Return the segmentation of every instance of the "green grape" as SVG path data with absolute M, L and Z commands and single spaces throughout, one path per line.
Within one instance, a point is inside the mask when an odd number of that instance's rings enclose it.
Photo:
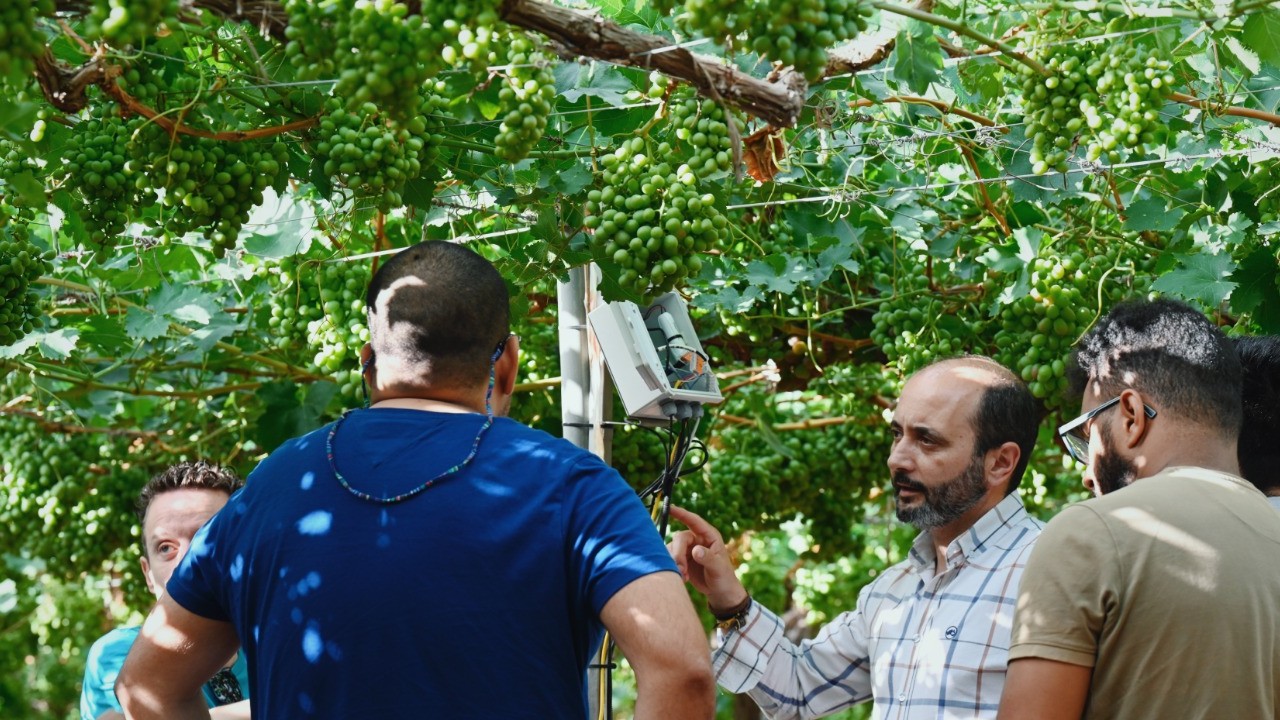
M 422 168 L 434 164 L 439 145 L 438 131 L 441 126 L 438 114 L 447 102 L 437 94 L 425 93 L 421 96 L 418 114 L 403 124 L 389 121 L 382 117 L 373 103 L 365 103 L 355 111 L 349 110 L 341 100 L 332 97 L 325 102 L 326 113 L 320 121 L 315 151 L 326 175 L 336 178 L 355 193 L 356 200 L 372 200 L 374 205 L 385 213 L 404 204 L 401 194 L 406 183 L 421 176 Z
M 785 66 L 793 66 L 811 82 L 823 77 L 827 62 L 826 48 L 834 47 L 866 30 L 872 7 L 857 0 L 804 0 L 782 3 L 771 0 L 685 0 L 679 22 L 688 31 L 731 44 L 738 36 L 750 39 L 742 47 Z M 662 0 L 654 7 L 669 14 L 677 4 L 672 0 Z
M 1000 326 L 994 337 L 995 359 L 1018 374 L 1026 382 L 1033 395 L 1051 409 L 1062 407 L 1067 386 L 1066 366 L 1076 341 L 1106 308 L 1118 301 L 1140 293 L 1144 288 L 1140 285 L 1135 286 L 1151 267 L 1153 254 L 1138 246 L 1112 245 L 1102 253 L 1090 254 L 1083 247 L 1064 244 L 1062 248 L 1042 248 L 1040 256 L 1031 262 L 1030 292 L 1001 309 L 998 319 Z
M 446 66 L 467 59 L 486 57 L 497 19 L 497 4 L 489 0 L 415 4 L 421 12 L 411 15 L 408 3 L 384 0 L 288 0 L 283 4 L 289 16 L 285 54 L 303 79 L 337 79 L 332 93 L 352 112 L 361 113 L 366 102 L 375 105 L 383 115 L 398 121 L 409 121 L 418 113 L 420 102 L 417 89 Z
M 279 349 L 287 354 L 293 362 L 330 378 L 338 385 L 339 396 L 350 405 L 360 400 L 361 376 L 359 369 L 359 350 L 370 339 L 364 299 L 371 276 L 371 267 L 367 262 L 343 261 L 327 262 L 286 257 L 278 263 L 265 264 L 261 271 L 270 286 L 268 326 L 274 334 Z
M 1280 160 L 1271 159 L 1262 162 L 1251 164 L 1246 173 L 1250 185 L 1253 189 L 1257 207 L 1263 223 L 1280 221 Z
M 675 140 L 654 142 L 638 136 L 623 141 L 615 151 L 602 157 L 604 188 L 589 191 L 584 226 L 593 231 L 589 245 L 594 257 L 620 266 L 618 281 L 622 287 L 640 295 L 669 289 L 701 270 L 703 261 L 699 254 L 719 249 L 727 235 L 729 221 L 720 211 L 718 198 L 706 190 L 706 175 L 732 167 L 724 110 L 715 103 L 699 103 L 695 98 L 673 97 L 668 113 Z M 669 158 L 688 159 L 675 168 Z
M 35 27 L 36 17 L 53 15 L 54 9 L 53 0 L 0 0 L 0 82 L 13 78 L 30 76 L 34 68 L 34 58 L 42 51 L 43 43 Z
M 39 297 L 32 288 L 34 281 L 51 270 L 46 257 L 27 240 L 25 229 L 16 222 L 0 226 L 0 346 L 8 346 L 20 340 L 35 328 L 41 315 Z
M 163 189 L 163 212 L 160 222 L 166 232 L 176 234 L 197 231 L 206 232 L 215 255 L 219 257 L 235 244 L 242 226 L 256 206 L 262 203 L 264 190 L 270 186 L 281 192 L 289 178 L 287 145 L 279 140 L 256 142 L 222 142 L 205 138 L 181 136 L 174 138 L 153 123 L 141 127 L 132 146 L 133 187 L 143 194 Z
M 92 110 L 88 117 L 73 126 L 64 154 L 66 184 L 76 190 L 81 202 L 81 215 L 91 240 L 104 245 L 123 232 L 134 211 L 150 203 L 153 196 L 145 189 L 146 178 L 137 177 L 130 159 L 136 150 L 132 138 L 143 122 L 140 118 L 125 120 L 105 105 Z
M 115 549 L 135 543 L 135 520 L 132 510 L 136 495 L 149 476 L 143 464 L 130 454 L 129 439 L 87 432 L 75 433 L 50 432 L 33 420 L 0 414 L 0 542 L 8 551 L 43 559 L 58 576 L 71 579 L 97 570 Z M 156 459 L 148 456 L 148 464 Z
M 1059 47 L 1045 47 L 1032 55 L 1051 72 L 1045 76 L 1026 66 L 1019 66 L 1025 77 L 1022 86 L 1027 136 L 1032 142 L 1030 157 L 1035 174 L 1068 170 L 1067 161 L 1077 146 L 1084 147 L 1086 161 L 1095 162 L 1105 157 L 1111 164 L 1120 161 L 1125 148 L 1140 152 L 1147 147 L 1163 143 L 1168 131 L 1160 119 L 1159 112 L 1175 81 L 1169 61 L 1158 57 L 1155 50 L 1141 50 L 1133 46 L 1118 48 L 1104 43 L 1078 43 Z
M 727 538 L 750 531 L 771 529 L 799 515 L 809 523 L 814 542 L 811 552 L 820 557 L 832 557 L 852 551 L 856 545 L 851 530 L 860 519 L 848 510 L 861 500 L 877 494 L 887 478 L 886 465 L 891 439 L 875 398 L 896 395 L 896 382 L 878 365 L 829 365 L 823 401 L 806 401 L 798 393 L 793 401 L 777 402 L 776 444 L 761 443 L 758 429 L 733 427 L 717 432 L 705 469 L 677 485 L 677 501 L 716 524 Z M 779 430 L 789 421 L 808 419 L 828 413 L 842 415 L 843 421 L 823 428 Z
M 535 50 L 533 43 L 527 37 L 519 36 L 512 41 L 504 64 L 508 66 L 499 94 L 499 116 L 503 118 L 495 143 L 496 154 L 505 161 L 514 163 L 524 159 L 545 133 L 555 94 L 555 78 L 546 55 Z
M 175 16 L 178 8 L 177 0 L 93 0 L 89 13 L 85 19 L 86 27 L 85 34 L 91 37 L 100 37 L 116 44 L 124 45 L 137 43 L 151 37 L 155 32 L 157 25 L 164 20 Z
M 896 279 L 881 271 L 875 282 L 890 293 L 878 306 L 872 318 L 874 325 L 870 337 L 901 373 L 909 375 L 937 360 L 973 350 L 969 345 L 979 329 L 978 321 L 965 318 L 965 314 L 974 311 L 969 305 L 949 306 L 943 302 L 941 295 L 932 289 L 923 264 L 915 264 L 902 257 L 907 264 L 901 268 Z

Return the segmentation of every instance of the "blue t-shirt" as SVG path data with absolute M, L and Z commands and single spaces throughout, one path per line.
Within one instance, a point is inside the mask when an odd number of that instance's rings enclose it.
M 131 626 L 114 629 L 100 638 L 91 646 L 87 658 L 80 702 L 81 720 L 94 720 L 104 713 L 111 710 L 122 712 L 121 706 L 114 692 L 114 684 L 128 653 L 140 631 L 141 626 Z M 248 669 L 243 653 L 239 653 L 231 668 L 244 699 L 250 698 L 250 687 L 248 681 Z M 207 684 L 203 689 L 206 704 L 211 708 L 224 704 L 217 699 Z
M 496 418 L 470 465 L 402 503 L 381 504 L 358 498 L 337 482 L 325 450 L 331 425 L 286 443 L 264 460 L 224 508 L 197 535 L 166 589 L 174 600 L 196 614 L 236 625 L 256 689 L 251 708 L 255 720 L 316 716 L 350 718 L 585 718 L 585 671 L 602 637 L 599 611 L 617 591 L 645 574 L 676 570 L 642 503 L 616 472 L 588 452 L 506 418 Z M 401 409 L 353 411 L 332 440 L 338 472 L 357 490 L 381 497 L 400 496 L 462 461 L 471 449 L 484 417 Z

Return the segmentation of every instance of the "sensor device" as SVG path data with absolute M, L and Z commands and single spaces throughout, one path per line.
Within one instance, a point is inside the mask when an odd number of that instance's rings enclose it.
M 706 354 L 698 340 L 684 301 L 678 294 L 671 291 L 643 310 L 630 301 L 606 303 L 591 312 L 588 319 L 602 349 L 605 361 L 629 417 L 643 423 L 658 424 L 699 416 L 703 405 L 720 403 L 723 399 Z

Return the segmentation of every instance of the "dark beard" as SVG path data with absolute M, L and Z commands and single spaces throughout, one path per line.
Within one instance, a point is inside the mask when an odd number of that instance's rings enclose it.
M 1136 469 L 1130 462 L 1119 456 L 1109 441 L 1109 433 L 1110 425 L 1106 424 L 1098 428 L 1102 435 L 1103 454 L 1096 460 L 1097 464 L 1094 475 L 1094 479 L 1101 494 L 1105 495 L 1125 487 L 1132 483 L 1136 477 Z
M 974 507 L 985 496 L 987 489 L 982 456 L 975 456 L 968 467 L 955 477 L 934 488 L 929 488 L 901 472 L 893 474 L 894 486 L 900 485 L 920 493 L 923 499 L 917 507 L 903 508 L 898 498 L 896 514 L 899 520 L 913 525 L 920 530 L 929 530 L 949 524 Z

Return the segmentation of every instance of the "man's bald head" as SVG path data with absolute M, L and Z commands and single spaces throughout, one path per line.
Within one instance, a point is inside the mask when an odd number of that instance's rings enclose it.
M 1035 400 L 1026 385 L 1009 369 L 988 357 L 977 355 L 965 355 L 937 361 L 914 374 L 910 381 L 923 380 L 938 382 L 960 380 L 972 382 L 983 388 L 971 421 L 975 436 L 974 455 L 981 455 L 1008 442 L 1014 442 L 1021 452 L 1005 494 L 1012 493 L 1019 485 L 1034 449 L 1039 421 Z

